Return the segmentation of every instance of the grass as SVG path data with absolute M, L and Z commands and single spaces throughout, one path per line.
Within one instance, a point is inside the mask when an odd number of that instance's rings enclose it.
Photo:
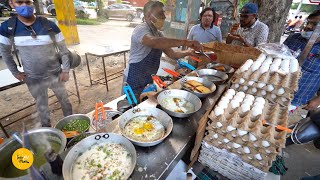
M 100 22 L 96 19 L 83 19 L 77 18 L 77 24 L 80 25 L 98 25 L 102 23 Z

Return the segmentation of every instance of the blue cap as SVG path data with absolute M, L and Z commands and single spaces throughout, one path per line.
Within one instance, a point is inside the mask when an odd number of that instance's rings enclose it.
M 246 3 L 243 7 L 240 12 L 242 14 L 257 14 L 258 12 L 258 7 L 256 3 Z

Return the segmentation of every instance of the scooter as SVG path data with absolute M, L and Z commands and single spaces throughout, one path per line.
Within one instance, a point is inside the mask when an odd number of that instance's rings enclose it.
M 292 127 L 293 131 L 289 137 L 287 138 L 286 145 L 287 146 L 294 144 L 302 144 L 307 143 L 311 141 L 313 141 L 314 146 L 318 149 L 320 149 L 320 110 L 319 110 L 315 112 L 310 112 L 310 116 L 306 118 L 302 119 L 296 124 Z

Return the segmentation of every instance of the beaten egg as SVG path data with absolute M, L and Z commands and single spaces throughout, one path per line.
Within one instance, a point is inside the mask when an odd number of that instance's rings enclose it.
M 140 116 L 133 118 L 128 122 L 124 128 L 124 134 L 128 137 L 134 140 L 142 142 L 148 142 L 155 141 L 160 139 L 164 136 L 165 132 L 165 128 L 155 117 L 151 116 Z

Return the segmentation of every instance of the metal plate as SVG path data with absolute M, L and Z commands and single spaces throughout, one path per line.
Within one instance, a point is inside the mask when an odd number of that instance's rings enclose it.
M 203 69 L 196 71 L 196 72 L 199 77 L 207 78 L 209 81 L 213 82 L 217 82 L 222 83 L 226 81 L 228 79 L 228 75 L 226 73 L 219 71 L 211 69 Z
M 191 77 L 185 77 L 181 79 L 180 78 L 180 82 L 182 86 L 182 88 L 194 94 L 200 98 L 203 98 L 213 93 L 216 89 L 216 87 L 214 83 L 203 78 L 197 77 L 193 77 L 189 76 Z M 202 93 L 196 92 L 184 87 L 184 84 L 188 81 L 190 80 L 194 80 L 202 84 L 206 87 L 210 89 L 212 91 L 209 93 Z
M 134 144 L 139 146 L 146 147 L 153 146 L 158 144 L 162 142 L 171 132 L 173 128 L 173 123 L 172 119 L 168 114 L 161 110 L 157 108 L 135 108 L 127 111 L 120 117 L 119 124 L 120 130 L 122 134 Z M 133 118 L 139 116 L 153 116 L 164 126 L 166 131 L 165 132 L 164 136 L 160 139 L 155 141 L 149 142 L 142 142 L 134 140 L 128 137 L 124 134 L 124 128 L 129 121 Z
M 104 134 L 106 133 L 98 133 L 100 134 L 95 134 L 88 137 L 84 139 L 78 143 L 70 150 L 65 159 L 63 165 L 63 178 L 66 180 L 72 180 L 72 174 L 73 166 L 77 159 L 81 154 L 85 152 L 94 145 L 98 144 L 102 144 L 115 143 L 120 144 L 125 147 L 126 150 L 131 154 L 132 158 L 132 166 L 130 170 L 131 174 L 135 168 L 137 155 L 136 156 L 136 151 L 132 143 L 124 137 L 120 135 L 112 133 Z M 129 176 L 124 179 L 128 179 L 130 175 L 127 175 Z M 100 137 L 99 139 L 96 137 Z
M 167 90 L 163 91 L 158 95 L 157 100 L 160 105 L 164 111 L 168 113 L 170 115 L 176 117 L 183 118 L 191 116 L 192 114 L 196 112 L 201 108 L 202 104 L 201 100 L 195 95 L 190 92 L 184 90 L 180 90 L 174 89 L 172 90 Z M 173 97 L 177 97 L 182 98 L 193 104 L 195 109 L 193 112 L 187 113 L 180 113 L 171 111 L 167 109 L 163 106 L 162 100 L 170 96 Z

